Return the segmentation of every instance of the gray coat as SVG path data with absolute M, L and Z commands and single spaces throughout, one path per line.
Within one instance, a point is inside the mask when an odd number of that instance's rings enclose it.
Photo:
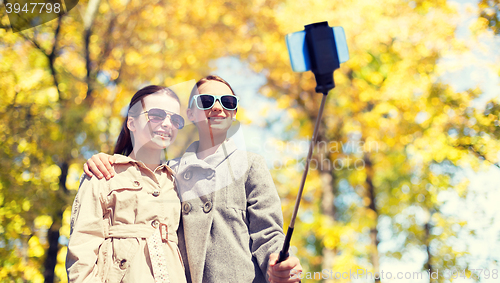
M 185 263 L 187 282 L 203 283 L 216 282 L 267 282 L 266 277 L 269 255 L 280 251 L 284 240 L 282 214 L 280 200 L 269 171 L 263 158 L 256 154 L 238 150 L 231 138 L 220 146 L 216 153 L 202 160 L 196 157 L 198 142 L 193 143 L 182 157 L 170 161 L 169 165 L 176 173 L 176 182 L 181 198 L 182 215 L 179 230 L 179 248 Z

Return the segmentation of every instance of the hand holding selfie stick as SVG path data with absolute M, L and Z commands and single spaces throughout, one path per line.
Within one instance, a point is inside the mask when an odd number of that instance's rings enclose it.
M 329 27 L 327 22 L 320 22 L 304 26 L 306 31 L 295 32 L 286 36 L 287 45 L 293 70 L 297 72 L 304 72 L 310 70 L 314 73 L 317 84 L 315 91 L 323 94 L 320 107 L 316 121 L 303 175 L 300 185 L 294 209 L 283 247 L 279 254 L 278 263 L 284 261 L 288 256 L 288 252 L 296 218 L 312 155 L 316 141 L 319 127 L 325 104 L 328 91 L 334 88 L 333 72 L 340 67 L 340 63 L 347 61 L 349 57 L 344 32 L 342 27 Z

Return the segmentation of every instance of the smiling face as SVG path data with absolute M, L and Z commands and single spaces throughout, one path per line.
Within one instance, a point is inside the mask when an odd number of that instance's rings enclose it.
M 201 110 L 194 104 L 197 102 L 193 102 L 192 106 L 187 111 L 188 118 L 196 125 L 201 136 L 206 134 L 219 135 L 225 135 L 230 127 L 234 117 L 235 119 L 237 110 L 227 110 L 222 107 L 219 100 L 216 101 L 212 108 L 205 110 Z M 199 94 L 210 94 L 218 96 L 221 95 L 233 95 L 231 89 L 225 84 L 218 81 L 210 80 L 198 87 Z
M 172 122 L 170 118 L 172 114 L 180 114 L 180 106 L 178 101 L 172 97 L 163 93 L 154 93 L 143 98 L 141 103 L 140 101 L 132 106 L 141 108 L 143 109 L 134 109 L 134 112 L 143 114 L 137 116 L 128 118 L 127 125 L 133 137 L 134 152 L 138 152 L 140 150 L 159 150 L 164 149 L 170 145 L 175 139 L 178 129 Z M 151 109 L 158 109 L 165 110 L 168 116 L 162 121 L 156 122 L 149 113 Z

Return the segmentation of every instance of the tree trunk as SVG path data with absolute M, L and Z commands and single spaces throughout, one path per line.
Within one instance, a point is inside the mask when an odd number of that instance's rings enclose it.
M 329 219 L 329 222 L 333 224 L 335 221 L 335 209 L 334 204 L 335 196 L 334 191 L 335 177 L 333 172 L 331 168 L 324 166 L 326 164 L 319 164 L 320 172 L 320 176 L 322 188 L 322 197 L 321 206 L 323 214 Z M 322 266 L 322 270 L 333 270 L 333 266 L 335 261 L 335 256 L 337 253 L 337 248 L 329 249 L 331 248 L 324 247 L 322 251 L 323 257 Z M 334 278 L 322 281 L 328 283 L 334 282 Z M 318 160 L 323 160 L 326 158 L 321 158 Z
M 431 226 L 430 222 L 427 222 L 424 227 L 425 233 L 425 239 L 426 251 L 428 258 L 428 259 L 425 265 L 426 271 L 429 272 L 429 282 L 437 282 L 437 280 L 432 278 L 433 268 L 432 263 L 431 265 L 432 256 L 430 250 L 430 231 L 432 227 Z
M 44 273 L 45 283 L 53 283 L 55 279 L 55 268 L 57 264 L 57 258 L 59 250 L 59 238 L 60 234 L 59 230 L 62 226 L 62 222 L 63 214 L 65 208 L 63 204 L 65 203 L 65 196 L 69 194 L 69 192 L 66 186 L 66 182 L 69 170 L 69 161 L 65 161 L 60 165 L 61 174 L 59 178 L 59 190 L 56 195 L 54 205 L 60 206 L 60 210 L 59 208 L 52 217 L 53 222 L 47 233 L 47 239 L 49 244 L 44 265 L 45 268 Z
M 47 252 L 47 256 L 44 265 L 45 268 L 44 273 L 45 283 L 53 283 L 55 278 L 55 267 L 57 264 L 57 257 L 59 249 L 59 242 L 58 242 L 60 234 L 59 235 L 59 230 L 61 226 L 62 209 L 59 214 L 55 218 L 50 228 L 47 233 L 47 238 L 49 245 L 48 251 Z
M 373 225 L 370 230 L 371 247 L 370 248 L 370 256 L 373 267 L 374 272 L 375 282 L 380 282 L 380 276 L 375 277 L 376 273 L 378 276 L 380 273 L 380 267 L 378 249 L 379 240 L 378 239 L 378 227 L 377 229 L 378 222 L 378 218 L 379 214 L 375 204 L 376 198 L 376 194 L 375 189 L 373 184 L 373 180 L 374 174 L 373 165 L 368 155 L 365 153 L 364 157 L 366 174 L 366 181 L 365 181 L 367 192 L 368 197 L 370 202 L 368 208 L 375 213 L 374 221 Z

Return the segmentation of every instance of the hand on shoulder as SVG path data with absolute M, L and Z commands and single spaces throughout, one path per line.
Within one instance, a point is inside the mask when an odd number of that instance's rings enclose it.
M 87 161 L 84 165 L 84 171 L 87 176 L 90 177 L 96 176 L 99 180 L 104 177 L 108 180 L 116 175 L 112 165 L 113 165 L 117 157 L 103 153 L 99 153 L 94 155 L 89 159 Z

